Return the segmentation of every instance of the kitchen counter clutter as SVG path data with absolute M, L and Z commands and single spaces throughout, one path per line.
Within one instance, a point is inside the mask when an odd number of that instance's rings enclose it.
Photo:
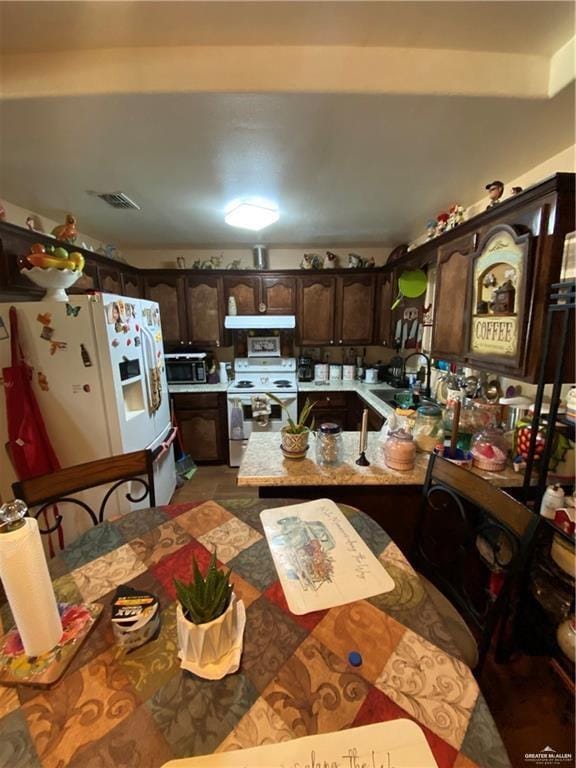
M 424 482 L 430 454 L 418 452 L 414 469 L 410 471 L 398 471 L 388 468 L 384 463 L 377 432 L 369 432 L 366 456 L 371 465 L 366 467 L 357 465 L 359 438 L 358 432 L 343 432 L 344 458 L 340 466 L 319 466 L 314 459 L 315 451 L 314 439 L 312 437 L 307 459 L 299 460 L 285 459 L 280 449 L 280 438 L 278 434 L 252 433 L 238 475 L 237 482 L 239 486 L 279 486 L 284 487 L 329 486 L 421 486 Z M 471 471 L 499 487 L 521 487 L 523 479 L 522 474 L 514 472 L 510 465 L 501 472 L 483 472 L 475 469 Z

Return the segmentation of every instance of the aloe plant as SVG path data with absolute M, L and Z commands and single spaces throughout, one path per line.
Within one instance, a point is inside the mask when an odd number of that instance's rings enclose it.
M 278 397 L 271 393 L 268 393 L 268 397 L 275 401 L 286 412 L 287 416 L 288 426 L 285 428 L 286 432 L 293 434 L 300 434 L 309 429 L 312 430 L 314 425 L 314 420 L 308 428 L 306 422 L 315 404 L 307 398 L 296 422 L 290 417 L 288 408 L 285 405 Z
M 222 615 L 229 606 L 233 587 L 229 582 L 231 571 L 225 572 L 218 569 L 216 562 L 216 552 L 214 550 L 205 577 L 201 573 L 195 557 L 192 558 L 193 579 L 188 585 L 175 578 L 174 583 L 178 599 L 181 605 L 185 618 L 197 625 L 210 622 Z

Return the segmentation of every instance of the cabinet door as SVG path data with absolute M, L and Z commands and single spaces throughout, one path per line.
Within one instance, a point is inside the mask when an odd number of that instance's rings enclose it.
M 474 234 L 470 233 L 439 248 L 437 258 L 437 274 L 434 304 L 434 320 L 432 352 L 435 357 L 461 358 L 466 344 L 466 326 L 468 314 L 468 279 L 471 260 L 470 256 L 474 248 Z
M 188 323 L 188 339 L 191 344 L 201 345 L 220 346 L 222 342 L 224 307 L 222 279 L 218 277 L 211 277 L 195 276 L 186 278 L 186 304 Z
M 188 340 L 187 335 L 185 305 L 183 293 L 182 278 L 167 274 L 149 274 L 145 276 L 145 298 L 159 303 L 164 343 L 185 345 Z
M 224 438 L 219 409 L 209 409 L 201 411 L 191 410 L 177 410 L 175 415 L 179 426 L 183 449 L 196 462 L 221 462 L 225 461 L 222 451 Z
M 394 300 L 394 274 L 391 270 L 390 272 L 379 275 L 376 288 L 376 329 L 374 337 L 375 343 L 383 346 L 394 347 L 394 338 L 393 313 L 391 307 Z
M 256 276 L 248 276 L 244 277 L 224 277 L 224 290 L 226 313 L 230 296 L 235 298 L 236 304 L 237 314 L 242 315 L 252 315 L 260 313 L 259 306 L 260 302 L 259 291 L 259 278 Z
M 261 304 L 265 307 L 264 311 L 266 314 L 291 315 L 295 315 L 296 301 L 296 278 L 289 276 L 263 276 L 261 279 Z
M 136 273 L 122 271 L 122 295 L 133 298 L 141 298 L 143 294 L 142 285 L 142 278 Z
M 67 293 L 72 294 L 82 294 L 88 291 L 99 290 L 100 288 L 98 271 L 99 267 L 98 263 L 86 256 L 86 252 L 83 252 L 85 259 L 85 264 L 82 275 L 71 288 L 67 289 Z
M 375 277 L 370 275 L 338 277 L 338 297 L 337 344 L 372 344 L 374 321 L 374 309 Z
M 335 338 L 334 330 L 335 322 L 336 277 L 298 277 L 297 333 L 299 344 L 309 346 L 334 344 Z
M 120 269 L 112 266 L 99 265 L 98 270 L 98 277 L 99 287 L 101 291 L 109 293 L 120 294 L 122 293 L 122 282 Z

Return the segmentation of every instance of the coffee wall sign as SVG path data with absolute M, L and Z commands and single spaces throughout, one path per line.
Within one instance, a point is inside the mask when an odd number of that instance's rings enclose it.
M 483 239 L 473 258 L 469 291 L 471 298 L 467 351 L 466 358 L 480 362 L 498 361 L 514 368 L 520 364 L 523 351 L 521 344 L 523 333 L 525 300 L 529 263 L 530 233 L 518 234 L 513 227 L 502 225 L 491 229 Z

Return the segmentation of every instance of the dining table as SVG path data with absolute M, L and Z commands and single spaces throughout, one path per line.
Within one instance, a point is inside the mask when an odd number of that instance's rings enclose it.
M 472 670 L 459 658 L 457 647 L 425 591 L 422 581 L 387 533 L 361 510 L 339 503 L 339 508 L 391 577 L 395 587 L 388 593 L 300 616 L 290 612 L 263 530 L 260 512 L 294 503 L 293 499 L 257 499 L 240 496 L 136 510 L 91 528 L 48 562 L 57 601 L 71 604 L 100 603 L 103 607 L 98 621 L 58 683 L 49 689 L 29 686 L 0 687 L 0 766 L 8 768 L 158 768 L 171 759 L 264 745 L 371 724 L 402 719 L 412 720 L 421 728 L 439 768 L 507 768 L 511 762 Z M 219 562 L 230 569 L 234 591 L 246 607 L 244 646 L 239 670 L 219 680 L 206 680 L 181 669 L 176 634 L 176 595 L 173 578 L 190 580 L 192 557 L 205 569 L 215 548 Z M 116 643 L 111 618 L 111 603 L 120 584 L 149 592 L 159 599 L 160 627 L 157 636 L 138 648 L 130 650 Z M 13 623 L 8 604 L 0 607 L 3 632 Z M 349 660 L 351 650 L 361 654 L 362 665 L 353 667 Z

